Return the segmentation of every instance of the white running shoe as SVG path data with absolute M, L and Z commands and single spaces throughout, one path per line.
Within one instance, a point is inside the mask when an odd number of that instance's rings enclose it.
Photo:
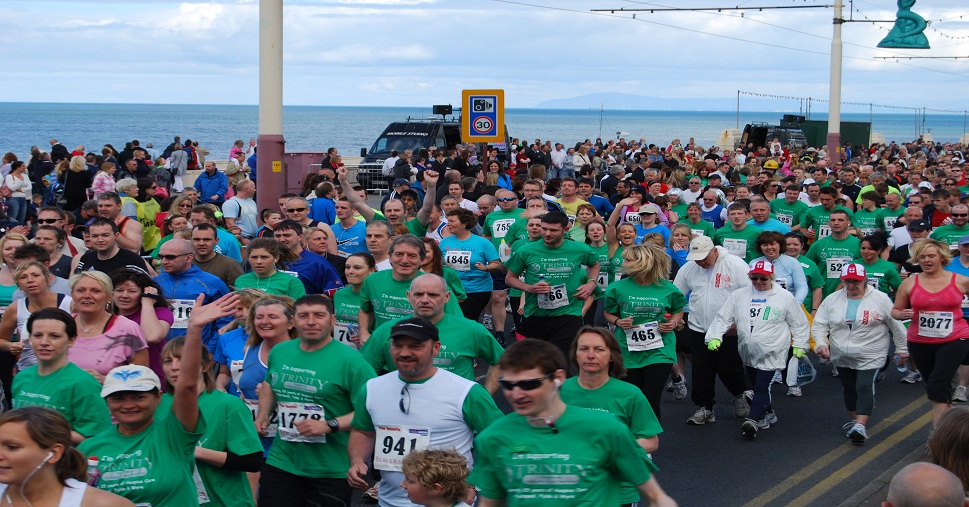
M 784 382 L 782 375 L 780 370 L 776 370 L 774 374 L 772 380 L 772 384 L 779 384 Z
M 967 390 L 966 386 L 958 386 L 955 391 L 952 397 L 952 401 L 957 402 L 967 402 Z
M 801 387 L 797 386 L 790 386 L 786 394 L 788 395 L 786 396 L 797 397 L 801 397 L 802 395 L 802 391 Z
M 674 399 L 681 400 L 685 398 L 688 392 L 686 383 L 685 379 L 682 375 L 680 382 L 674 382 L 671 384 L 672 388 L 671 390 L 673 394 Z
M 703 425 L 707 423 L 711 423 L 716 421 L 713 411 L 704 407 L 698 407 L 695 413 L 687 420 L 687 424 L 692 425 Z
M 742 424 L 741 429 L 743 437 L 749 440 L 753 440 L 755 438 L 758 431 L 758 427 L 759 425 L 757 421 L 750 419 L 746 419 Z
M 863 445 L 867 439 L 866 429 L 864 425 L 860 423 L 855 423 L 848 432 L 847 437 L 851 439 L 851 443 L 855 445 Z
M 914 384 L 919 382 L 923 379 L 919 371 L 911 371 L 905 375 L 901 380 L 902 383 Z

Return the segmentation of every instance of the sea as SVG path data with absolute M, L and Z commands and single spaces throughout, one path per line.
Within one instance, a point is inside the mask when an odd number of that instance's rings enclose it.
M 234 141 L 255 138 L 258 133 L 258 105 L 240 105 L 92 104 L 88 103 L 0 103 L 0 152 L 12 152 L 25 161 L 32 145 L 49 150 L 49 139 L 56 138 L 70 150 L 80 145 L 97 154 L 106 142 L 121 150 L 127 141 L 138 139 L 143 147 L 150 143 L 160 152 L 176 136 L 197 141 L 217 159 L 227 158 Z M 530 141 L 538 139 L 560 142 L 568 146 L 587 139 L 639 139 L 665 146 L 678 137 L 685 144 L 692 136 L 701 146 L 712 146 L 724 130 L 740 128 L 751 122 L 777 123 L 785 112 L 798 115 L 798 111 L 740 111 L 710 111 L 629 110 L 593 109 L 544 109 L 510 108 L 505 110 L 505 123 L 510 137 Z M 389 122 L 432 117 L 431 107 L 374 107 L 284 106 L 283 117 L 287 152 L 323 151 L 333 146 L 346 156 L 358 156 L 361 148 L 369 148 Z M 918 138 L 921 133 L 930 133 L 936 141 L 957 141 L 966 134 L 966 113 L 923 115 L 842 111 L 842 121 L 872 122 L 872 132 L 881 133 L 887 141 L 907 142 Z M 814 113 L 809 119 L 822 121 L 827 115 Z

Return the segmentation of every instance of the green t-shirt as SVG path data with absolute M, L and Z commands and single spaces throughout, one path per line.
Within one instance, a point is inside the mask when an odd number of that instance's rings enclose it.
M 520 240 L 528 240 L 527 225 L 528 218 L 522 217 L 514 222 L 510 227 L 510 228 L 504 239 L 509 246 L 511 246 L 516 242 Z
M 101 384 L 90 374 L 72 363 L 68 363 L 56 371 L 44 376 L 38 375 L 38 366 L 34 365 L 22 370 L 13 378 L 11 395 L 13 408 L 32 406 L 46 407 L 55 410 L 63 415 L 71 425 L 73 430 L 86 437 L 95 435 L 111 428 L 111 418 L 104 399 L 100 396 Z
M 194 449 L 206 430 L 205 413 L 201 413 L 194 432 L 187 431 L 173 414 L 159 418 L 156 411 L 156 418 L 150 425 L 135 435 L 124 435 L 114 426 L 82 442 L 76 447 L 84 456 L 97 457 L 101 476 L 97 487 L 124 497 L 135 503 L 156 506 L 187 506 L 198 505 L 198 497 L 193 476 L 195 463 Z
M 360 308 L 360 292 L 354 292 L 353 287 L 347 286 L 335 291 L 333 300 L 334 304 L 334 314 L 336 322 L 336 327 L 334 330 L 334 338 L 343 343 L 350 343 L 348 338 L 359 333 L 358 316 L 358 312 Z
M 528 240 L 527 237 L 522 241 L 518 241 L 514 243 L 511 247 L 511 251 L 513 255 L 524 246 L 529 243 L 536 241 L 540 241 L 542 239 L 534 240 Z M 522 297 L 523 291 L 515 288 L 509 287 L 509 297 Z M 524 281 L 524 273 L 520 273 L 519 279 Z M 512 311 L 517 313 L 517 308 L 513 308 Z
M 608 412 L 618 417 L 622 423 L 632 431 L 634 438 L 651 438 L 664 431 L 661 426 L 647 400 L 640 389 L 629 383 L 613 378 L 608 379 L 606 383 L 597 389 L 589 390 L 580 385 L 576 376 L 566 380 L 561 389 L 560 396 L 567 405 Z M 622 484 L 621 504 L 631 503 L 640 501 L 640 496 L 634 485 Z
M 375 329 L 386 322 L 404 317 L 412 317 L 414 309 L 406 297 L 413 279 L 423 273 L 417 272 L 412 278 L 405 280 L 396 280 L 392 274 L 392 270 L 383 270 L 372 274 L 365 279 L 360 292 L 360 309 L 366 312 L 372 312 L 374 316 L 372 327 Z M 463 315 L 457 302 L 456 294 L 453 294 L 445 306 L 445 312 L 454 315 Z
M 675 212 L 682 222 L 687 220 L 687 215 L 688 203 L 682 202 L 678 202 L 677 204 L 671 207 L 671 211 Z
M 483 358 L 489 365 L 496 365 L 504 350 L 489 331 L 481 324 L 459 316 L 444 314 L 443 318 L 436 323 L 440 335 L 441 350 L 434 359 L 434 365 L 469 380 L 475 381 L 474 366 L 474 358 Z M 377 372 L 386 372 L 395 371 L 396 367 L 390 353 L 390 330 L 400 320 L 412 317 L 407 316 L 383 324 L 376 329 L 359 352 Z
M 551 292 L 543 294 L 526 293 L 524 317 L 534 316 L 545 317 L 573 315 L 582 316 L 582 300 L 574 296 L 582 282 L 582 277 L 588 274 L 579 267 L 595 265 L 598 261 L 597 256 L 587 244 L 565 240 L 556 248 L 548 248 L 543 241 L 529 243 L 513 254 L 506 265 L 511 272 L 520 273 L 525 270 L 525 284 L 537 284 L 540 280 L 540 276 L 544 276 L 544 280 L 551 285 Z
M 632 432 L 613 414 L 569 405 L 555 423 L 554 429 L 544 425 L 537 427 L 530 425 L 524 416 L 513 412 L 492 424 L 475 439 L 476 463 L 469 480 L 485 498 L 503 499 L 508 507 L 547 507 L 551 505 L 574 506 L 616 506 L 622 503 L 622 483 L 638 485 L 647 481 L 656 467 L 636 441 Z
M 676 362 L 676 335 L 672 332 L 660 333 L 656 327 L 664 321 L 664 313 L 674 314 L 683 311 L 686 301 L 685 297 L 670 280 L 661 279 L 645 287 L 636 282 L 634 278 L 628 277 L 611 284 L 606 291 L 605 300 L 605 311 L 623 318 L 633 317 L 633 327 L 629 331 L 616 326 L 615 333 L 622 350 L 624 363 L 627 368 L 638 368 L 654 364 Z
M 419 218 L 415 217 L 408 220 L 404 223 L 410 233 L 420 238 L 425 236 L 428 230 L 426 225 L 420 223 Z M 377 221 L 387 221 L 386 217 L 381 213 L 376 210 L 372 210 L 375 212 L 373 219 L 367 224 Z M 357 216 L 357 220 L 363 220 L 363 216 Z
M 857 237 L 849 235 L 844 240 L 837 240 L 830 236 L 822 238 L 814 242 L 806 254 L 807 258 L 816 263 L 825 279 L 823 290 L 823 297 L 826 297 L 835 291 L 840 282 L 841 270 L 843 266 L 860 256 L 860 241 Z
M 443 276 L 452 295 L 452 299 L 456 299 L 460 301 L 467 299 L 467 294 L 464 288 L 458 272 L 452 268 L 447 266 L 442 266 L 442 270 Z
M 272 295 L 282 295 L 290 297 L 294 299 L 298 299 L 306 294 L 305 287 L 296 276 L 277 270 L 271 276 L 264 278 L 258 278 L 254 272 L 247 273 L 240 276 L 236 279 L 235 285 L 235 289 L 238 290 L 249 288 L 257 289 Z
M 590 247 L 598 258 L 600 269 L 599 275 L 596 281 L 598 289 L 602 294 L 595 299 L 600 299 L 604 294 L 607 287 L 610 282 L 612 267 L 609 256 L 609 248 L 607 243 L 605 243 L 599 247 L 590 245 Z
M 820 271 L 816 263 L 802 255 L 796 259 L 800 263 L 806 277 L 809 289 L 804 301 L 803 305 L 809 312 L 813 310 L 813 298 L 812 293 L 814 289 L 823 288 L 825 280 Z
M 853 224 L 853 213 L 848 209 L 841 206 L 836 206 L 834 210 L 829 211 L 825 210 L 823 206 L 816 206 L 809 209 L 800 222 L 801 231 L 807 231 L 809 228 L 814 230 L 816 235 L 814 240 L 827 237 L 831 235 L 831 230 L 828 224 L 831 213 L 836 210 L 842 210 L 848 213 L 849 221 Z
M 483 227 L 483 235 L 492 242 L 496 249 L 499 249 L 501 242 L 510 232 L 511 228 L 521 215 L 524 209 L 516 208 L 510 211 L 505 211 L 499 208 L 497 208 L 486 216 Z M 512 243 L 509 238 L 505 240 L 506 244 Z
M 899 210 L 893 211 L 887 208 L 878 208 L 878 224 L 884 231 L 889 233 L 894 229 L 897 219 L 903 215 L 907 208 L 903 206 L 898 209 Z
M 882 222 L 879 221 L 879 209 L 869 211 L 864 209 L 860 209 L 856 211 L 852 220 L 853 224 L 857 227 L 863 236 L 866 236 L 878 231 Z
M 957 249 L 959 240 L 964 236 L 969 235 L 969 224 L 960 228 L 952 224 L 948 224 L 938 227 L 932 231 L 929 237 L 940 241 L 949 245 L 953 249 Z
M 204 391 L 199 397 L 199 408 L 208 423 L 205 432 L 199 440 L 199 447 L 222 452 L 230 452 L 239 456 L 262 452 L 262 446 L 255 428 L 251 414 L 245 403 L 239 398 L 220 391 Z M 255 506 L 246 473 L 219 467 L 196 460 L 197 474 L 201 479 L 204 489 L 199 492 L 200 502 L 207 497 L 206 507 L 226 507 Z M 165 394 L 156 414 L 167 416 L 171 412 L 172 395 Z
M 284 433 L 295 432 L 291 422 L 309 417 L 322 420 L 339 417 L 353 411 L 352 396 L 371 378 L 375 377 L 374 371 L 358 352 L 332 340 L 318 350 L 307 352 L 301 349 L 302 340 L 298 339 L 277 344 L 269 353 L 265 380 L 276 396 L 279 427 L 268 454 L 266 464 L 298 476 L 317 478 L 344 478 L 350 465 L 347 454 L 348 432 L 341 432 L 310 438 L 324 440 L 320 442 L 284 441 Z M 289 407 L 283 407 L 287 403 L 294 404 Z
M 734 230 L 732 224 L 728 223 L 716 231 L 714 235 L 713 240 L 716 245 L 723 246 L 732 254 L 744 259 L 745 262 L 749 263 L 754 259 L 761 256 L 756 249 L 756 240 L 763 231 L 756 227 L 745 224 L 741 230 Z
M 860 257 L 854 261 L 863 265 L 866 271 L 868 286 L 880 291 L 893 298 L 895 292 L 902 283 L 900 276 L 894 264 L 886 260 L 879 258 L 872 264 L 866 264 Z
M 625 261 L 623 257 L 624 247 L 620 244 L 609 260 L 609 283 L 610 285 L 626 276 L 622 268 L 622 266 Z
M 792 228 L 800 224 L 804 216 L 807 212 L 809 208 L 805 202 L 797 200 L 792 204 L 788 203 L 785 198 L 780 197 L 770 201 L 770 207 L 771 211 L 776 217 L 776 219 Z
M 715 229 L 712 223 L 702 219 L 697 223 L 692 223 L 688 218 L 679 223 L 684 223 L 689 226 L 694 236 L 703 235 L 711 238 L 712 239 L 715 233 Z

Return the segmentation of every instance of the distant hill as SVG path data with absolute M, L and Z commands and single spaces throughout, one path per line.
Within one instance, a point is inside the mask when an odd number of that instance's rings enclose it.
M 707 111 L 736 111 L 736 97 L 712 98 L 671 98 L 653 97 L 623 93 L 597 93 L 568 98 L 552 99 L 538 103 L 534 108 L 559 109 L 598 109 L 602 107 L 608 110 L 650 110 Z M 766 111 L 779 110 L 790 107 L 790 101 L 775 101 L 768 99 L 756 99 L 756 110 Z M 748 110 L 753 101 L 748 97 L 742 97 L 741 108 Z

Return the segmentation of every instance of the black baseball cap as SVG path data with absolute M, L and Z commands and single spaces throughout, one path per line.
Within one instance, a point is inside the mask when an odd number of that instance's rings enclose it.
M 931 225 L 926 220 L 922 219 L 914 220 L 907 226 L 911 230 L 924 231 L 931 230 Z
M 392 327 L 390 334 L 391 339 L 398 337 L 409 337 L 419 341 L 423 341 L 432 340 L 439 341 L 439 332 L 437 327 L 428 320 L 421 318 L 411 318 L 400 321 Z

